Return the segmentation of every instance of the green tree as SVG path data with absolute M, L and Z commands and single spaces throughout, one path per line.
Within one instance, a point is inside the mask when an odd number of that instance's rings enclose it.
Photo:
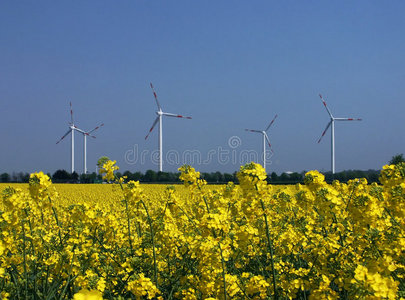
M 302 181 L 302 178 L 301 174 L 297 173 L 298 172 L 294 172 L 290 174 L 289 175 L 290 180 L 296 183 Z
M 141 172 L 137 171 L 137 172 L 132 173 L 132 180 L 139 181 L 142 179 L 143 174 Z
M 280 176 L 279 179 L 280 181 L 285 182 L 289 181 L 289 175 L 287 173 L 283 172 Z
M 7 173 L 2 173 L 0 176 L 0 181 L 4 183 L 7 182 L 11 181 L 10 180 L 10 175 Z
M 270 176 L 272 182 L 277 182 L 275 181 L 279 180 L 279 178 L 277 174 L 273 171 Z
M 402 162 L 405 162 L 405 157 L 404 159 L 403 154 L 398 154 L 394 156 L 393 156 L 391 160 L 389 162 L 390 165 L 394 164 L 394 165 L 398 164 Z
M 99 158 L 97 162 L 97 164 L 98 168 L 102 168 L 104 164 L 105 163 L 111 159 L 107 158 L 109 157 L 103 156 Z
M 157 174 L 157 181 L 162 182 L 169 182 L 170 180 L 170 176 L 168 172 L 160 172 L 160 170 Z
M 57 170 L 52 176 L 52 181 L 56 183 L 67 182 L 71 179 L 71 175 L 65 170 Z
M 213 174 L 213 178 L 214 182 L 218 183 L 223 182 L 224 182 L 223 178 L 223 174 L 218 171 L 214 173 Z
M 77 172 L 75 170 L 71 175 L 71 179 L 74 183 L 78 182 L 79 176 Z
M 157 180 L 157 173 L 155 171 L 151 170 L 147 170 L 144 176 L 143 175 L 143 180 L 146 182 L 156 182 Z
M 228 173 L 224 173 L 223 176 L 224 181 L 225 183 L 232 182 L 233 182 L 233 175 Z

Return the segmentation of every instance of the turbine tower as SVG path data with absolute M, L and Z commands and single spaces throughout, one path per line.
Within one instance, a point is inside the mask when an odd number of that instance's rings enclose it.
M 319 144 L 325 134 L 329 128 L 330 126 L 331 128 L 331 166 L 332 174 L 335 174 L 335 130 L 334 126 L 335 126 L 334 122 L 337 121 L 360 121 L 363 119 L 359 118 L 337 118 L 333 116 L 321 94 L 319 94 L 320 98 L 328 113 L 330 117 L 330 120 L 318 141 Z
M 163 167 L 163 151 L 162 122 L 163 116 L 173 117 L 180 118 L 191 119 L 191 117 L 184 116 L 176 114 L 169 113 L 163 112 L 156 93 L 152 84 L 150 82 L 150 86 L 153 92 L 153 93 L 156 103 L 158 109 L 156 112 L 157 116 L 153 124 L 145 138 L 145 140 L 146 140 L 158 122 L 159 122 L 159 134 L 158 138 L 159 150 L 159 171 L 161 171 L 162 173 Z
M 101 124 L 90 131 L 87 132 L 75 127 L 76 128 L 74 129 L 83 134 L 84 141 L 83 142 L 83 149 L 84 153 L 83 162 L 83 170 L 84 170 L 83 174 L 87 174 L 87 136 L 94 138 L 96 138 L 96 136 L 90 134 L 105 125 L 103 123 Z
M 83 161 L 84 165 L 84 174 L 87 174 L 87 142 L 86 140 L 87 136 L 91 136 L 93 138 L 97 138 L 94 136 L 90 134 L 104 125 L 103 123 L 92 130 L 87 132 L 83 130 L 78 128 L 74 123 L 73 116 L 72 104 L 70 101 L 70 106 L 71 122 L 67 124 L 69 124 L 69 130 L 55 143 L 57 144 L 61 142 L 67 135 L 71 134 L 71 173 L 75 172 L 74 165 L 74 131 L 78 131 L 78 132 L 83 134 L 84 138 L 84 157 Z
M 75 127 L 73 117 L 72 104 L 70 101 L 70 108 L 71 122 L 67 124 L 69 124 L 69 130 L 55 143 L 57 144 L 61 142 L 68 134 L 71 134 L 71 173 L 75 172 L 74 171 L 74 133 Z
M 268 144 L 271 151 L 271 145 L 267 132 L 274 122 L 278 115 L 276 114 L 272 121 L 269 124 L 265 130 L 261 130 L 245 129 L 247 131 L 257 133 L 261 133 L 263 136 L 263 166 L 266 171 L 266 140 Z

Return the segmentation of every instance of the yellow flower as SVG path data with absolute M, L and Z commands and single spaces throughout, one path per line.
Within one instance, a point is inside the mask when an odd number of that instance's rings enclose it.
M 102 300 L 103 298 L 101 292 L 100 292 L 97 290 L 91 290 L 83 289 L 78 292 L 79 293 L 74 294 L 73 300 Z
M 134 181 L 132 180 L 127 183 L 128 184 L 124 187 L 123 191 L 125 198 L 128 201 L 135 202 L 142 199 L 143 195 L 143 192 L 141 187 L 139 181 Z
M 251 178 L 254 178 L 258 180 L 265 180 L 267 176 L 267 175 L 264 168 L 259 164 L 252 162 L 241 167 L 238 175 L 241 176 L 247 176 Z
M 262 191 L 267 188 L 267 183 L 266 181 L 267 175 L 264 168 L 259 164 L 252 162 L 240 167 L 240 171 L 236 174 L 239 181 L 241 187 L 246 194 L 252 191 Z
M 52 183 L 48 175 L 47 175 L 42 172 L 37 172 L 39 173 L 34 173 L 30 174 L 29 185 L 29 190 L 32 198 L 35 199 L 44 199 L 47 195 L 48 189 Z
M 0 279 L 2 283 L 1 299 L 18 298 L 18 287 L 25 286 L 31 291 L 37 286 L 68 281 L 71 276 L 74 291 L 81 290 L 69 298 L 77 299 L 102 299 L 102 295 L 123 295 L 137 299 L 163 299 L 167 286 L 172 287 L 172 297 L 178 299 L 223 299 L 225 291 L 230 299 L 262 299 L 274 295 L 272 264 L 276 274 L 276 288 L 281 299 L 297 299 L 305 293 L 309 295 L 308 299 L 335 299 L 344 294 L 351 299 L 400 299 L 403 291 L 405 235 L 405 178 L 402 166 L 386 166 L 381 173 L 381 184 L 368 185 L 365 179 L 357 179 L 344 183 L 335 182 L 331 185 L 325 184 L 323 175 L 316 171 L 307 172 L 306 184 L 294 186 L 274 186 L 267 184 L 265 171 L 260 165 L 252 163 L 243 166 L 238 174 L 240 185 L 229 184 L 223 187 L 209 186 L 200 178 L 200 173 L 190 166 L 180 167 L 185 187 L 165 187 L 161 185 L 143 185 L 135 181 L 113 181 L 121 185 L 55 185 L 61 197 L 52 197 L 52 201 L 46 201 L 54 189 L 48 177 L 40 172 L 31 175 L 29 190 L 5 185 L 0 200 Z M 108 180 L 114 179 L 115 162 L 105 159 L 99 165 Z M 121 199 L 126 206 L 117 205 Z M 26 283 L 26 276 L 33 279 Z
M 2 300 L 6 300 L 9 299 L 10 294 L 4 291 L 3 290 L 0 294 Z
M 146 296 L 148 300 L 149 299 L 153 299 L 158 293 L 159 295 L 159 291 L 156 287 L 148 277 L 145 277 L 143 273 L 139 273 L 141 274 L 138 274 L 138 279 L 129 282 L 128 285 L 127 289 L 131 292 L 136 296 L 140 298 Z
M 380 174 L 379 181 L 384 185 L 389 187 L 403 183 L 405 178 L 405 163 L 403 162 L 395 165 L 387 165 L 383 166 L 383 169 Z
M 304 179 L 304 183 L 307 185 L 321 185 L 324 183 L 324 179 L 325 179 L 324 175 L 317 171 L 310 171 L 306 173 Z
M 196 172 L 194 168 L 188 165 L 184 165 L 178 169 L 181 173 L 180 177 L 178 178 L 183 181 L 186 186 L 191 184 L 195 184 L 197 183 L 199 178 L 200 178 L 200 172 Z
M 113 172 L 119 169 L 119 167 L 115 165 L 116 163 L 115 159 L 114 161 L 108 160 L 103 164 L 102 168 L 99 169 L 99 172 L 101 175 L 104 174 L 103 179 L 110 181 L 114 180 L 115 177 Z

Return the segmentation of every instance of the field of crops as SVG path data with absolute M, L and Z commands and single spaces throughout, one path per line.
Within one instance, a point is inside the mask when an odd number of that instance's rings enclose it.
M 248 299 L 400 299 L 405 296 L 405 164 L 385 166 L 381 172 L 380 184 L 368 185 L 364 179 L 353 180 L 344 185 L 336 181 L 331 185 L 326 184 L 322 174 L 312 170 L 305 175 L 305 184 L 294 186 L 272 186 L 266 183 L 264 169 L 259 165 L 252 163 L 243 166 L 238 174 L 240 185 L 208 186 L 193 168 L 185 166 L 181 167 L 183 186 L 144 185 L 115 178 L 113 161 L 104 164 L 105 179 L 115 183 L 94 185 L 53 185 L 44 173 L 31 174 L 29 185 L 0 185 L 2 196 L 0 220 L 0 283 L 1 299 Z

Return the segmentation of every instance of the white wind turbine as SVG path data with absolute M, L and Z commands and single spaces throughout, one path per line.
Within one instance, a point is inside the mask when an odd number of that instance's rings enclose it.
M 330 117 L 330 120 L 322 134 L 318 141 L 319 144 L 325 134 L 329 128 L 330 126 L 331 128 L 331 166 L 332 174 L 335 174 L 335 138 L 334 133 L 335 131 L 334 126 L 334 122 L 337 121 L 360 121 L 363 119 L 359 118 L 339 118 L 333 117 L 333 116 L 321 94 L 319 94 L 320 97 Z
M 261 133 L 263 136 L 263 166 L 266 171 L 266 140 L 268 144 L 271 151 L 271 145 L 267 132 L 274 122 L 277 117 L 277 113 L 265 130 L 261 130 L 245 129 L 247 131 L 257 133 Z
M 191 119 L 191 117 L 184 116 L 176 114 L 169 113 L 163 112 L 157 97 L 157 95 L 152 84 L 153 83 L 150 83 L 151 89 L 152 87 L 153 94 L 155 98 L 158 109 L 158 111 L 156 111 L 157 116 L 153 124 L 145 138 L 145 140 L 147 139 L 150 134 L 153 130 L 156 124 L 159 122 L 159 171 L 162 171 L 163 161 L 163 154 L 162 133 L 162 122 L 163 116 L 166 116 L 180 118 Z
M 84 149 L 83 166 L 84 174 L 87 174 L 87 136 L 89 136 L 93 138 L 97 138 L 94 136 L 90 134 L 95 131 L 101 127 L 105 125 L 103 123 L 101 124 L 90 131 L 86 132 L 76 127 L 75 128 L 78 132 L 82 133 L 84 138 L 83 145 Z
M 84 157 L 83 161 L 84 165 L 84 174 L 87 174 L 87 139 L 86 141 L 87 136 L 89 136 L 93 138 L 97 138 L 94 136 L 89 134 L 91 133 L 103 126 L 105 125 L 103 123 L 92 130 L 87 132 L 81 129 L 74 125 L 73 114 L 72 105 L 70 101 L 70 106 L 71 122 L 67 124 L 69 124 L 69 130 L 55 143 L 57 144 L 61 142 L 67 135 L 71 134 L 71 173 L 75 172 L 74 167 L 74 132 L 75 130 L 83 134 L 84 140 Z

